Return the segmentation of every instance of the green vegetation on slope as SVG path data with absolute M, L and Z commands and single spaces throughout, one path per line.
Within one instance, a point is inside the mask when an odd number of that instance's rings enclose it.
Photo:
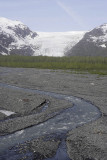
M 10 56 L 0 56 L 0 66 L 5 67 L 16 67 L 33 68 L 50 69 L 61 69 L 66 70 L 68 69 L 72 71 L 80 71 L 99 74 L 107 74 L 107 57 L 55 57 L 39 56 L 35 57 L 25 56 L 12 56 L 8 55 Z

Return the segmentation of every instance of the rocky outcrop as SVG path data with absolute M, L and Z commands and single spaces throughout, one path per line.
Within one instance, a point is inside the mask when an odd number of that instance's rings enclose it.
M 65 54 L 68 56 L 107 56 L 107 24 L 104 24 L 96 28 L 91 31 L 86 33 L 82 39 L 70 50 Z
M 36 51 L 37 47 L 35 42 L 36 36 L 37 38 L 37 33 L 30 30 L 27 26 L 22 23 L 18 21 L 15 21 L 9 20 L 5 18 L 0 18 L 0 54 L 3 55 L 9 55 L 13 54 L 17 55 L 15 54 L 24 55 L 29 55 L 29 56 L 33 55 Z

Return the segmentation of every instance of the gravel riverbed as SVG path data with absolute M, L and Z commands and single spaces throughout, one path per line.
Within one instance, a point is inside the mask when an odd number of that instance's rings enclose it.
M 25 88 L 42 90 L 47 91 L 64 94 L 71 95 L 78 97 L 83 98 L 88 101 L 89 101 L 99 108 L 103 115 L 97 120 L 88 124 L 86 124 L 67 133 L 66 143 L 67 147 L 67 152 L 71 160 L 107 160 L 107 76 L 103 76 L 88 74 L 71 74 L 70 71 L 54 70 L 33 69 L 15 68 L 6 68 L 0 67 L 0 83 L 4 83 Z M 69 102 L 62 100 L 57 100 L 48 96 L 42 96 L 37 94 L 33 94 L 25 93 L 22 91 L 14 91 L 9 88 L 5 88 L 0 85 L 0 109 L 9 110 L 16 113 L 14 116 L 14 119 L 10 119 L 9 121 L 4 121 L 8 117 L 2 113 L 0 113 L 0 134 L 5 135 L 16 131 L 24 128 L 30 126 L 40 123 L 53 116 L 52 113 L 55 112 L 55 113 L 61 110 L 70 106 Z M 29 150 L 33 152 L 36 158 L 34 159 L 42 159 L 47 158 L 55 154 L 60 143 L 60 138 L 58 139 L 50 138 L 44 142 L 45 137 L 41 137 L 40 139 L 36 139 L 29 142 L 26 142 L 22 145 L 25 147 L 19 146 L 18 150 L 22 152 L 22 153 L 27 151 L 25 150 Z M 40 112 L 41 108 L 41 104 L 47 99 L 50 103 L 48 108 L 44 112 Z M 21 118 L 15 118 L 15 116 L 18 117 L 19 116 Z M 46 116 L 50 114 L 50 117 Z M 27 156 L 24 155 L 22 158 Z M 35 114 L 31 113 L 37 113 Z

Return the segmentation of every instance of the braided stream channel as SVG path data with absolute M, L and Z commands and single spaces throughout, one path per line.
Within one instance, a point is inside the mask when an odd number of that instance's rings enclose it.
M 97 107 L 95 106 L 90 102 L 86 101 L 83 99 L 72 96 L 71 96 L 44 91 L 30 89 L 18 87 L 2 83 L 0 83 L 0 86 L 7 88 L 11 88 L 13 90 L 18 90 L 26 92 L 39 94 L 41 95 L 45 95 L 53 97 L 57 99 L 62 99 L 71 102 L 73 105 L 74 106 L 63 110 L 58 114 L 52 118 L 42 123 L 25 129 L 21 131 L 18 131 L 14 133 L 0 137 L 0 160 L 4 159 L 3 158 L 7 160 L 15 160 L 19 158 L 14 155 L 12 155 L 12 152 L 8 152 L 8 149 L 13 146 L 15 146 L 20 143 L 24 143 L 26 141 L 43 136 L 48 135 L 54 135 L 60 137 L 62 137 L 62 142 L 60 145 L 54 158 L 48 158 L 48 160 L 58 160 L 58 157 L 62 158 L 60 159 L 63 160 L 69 160 L 69 158 L 66 151 L 66 145 L 64 141 L 64 137 L 65 139 L 66 137 L 67 132 L 77 127 L 90 122 L 97 120 L 101 115 L 101 113 Z M 29 160 L 32 160 L 31 155 L 30 156 Z M 6 157 L 8 154 L 8 158 Z

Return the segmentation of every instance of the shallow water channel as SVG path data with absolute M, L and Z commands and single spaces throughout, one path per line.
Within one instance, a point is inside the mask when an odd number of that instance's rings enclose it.
M 11 156 L 12 158 L 12 153 L 8 153 L 8 148 L 17 145 L 18 143 L 22 143 L 28 140 L 29 140 L 40 137 L 40 136 L 49 135 L 53 134 L 64 139 L 62 135 L 64 135 L 64 137 L 66 137 L 66 133 L 71 130 L 77 127 L 95 120 L 99 118 L 101 115 L 101 114 L 97 107 L 92 104 L 89 102 L 77 97 L 60 94 L 55 93 L 51 92 L 42 91 L 38 90 L 29 89 L 18 87 L 6 84 L 0 83 L 0 86 L 7 88 L 11 88 L 13 90 L 18 90 L 26 92 L 34 93 L 42 95 L 45 95 L 53 97 L 57 99 L 62 99 L 68 101 L 69 101 L 74 104 L 74 106 L 70 108 L 62 110 L 59 114 L 52 118 L 38 125 L 32 126 L 34 127 L 27 128 L 23 130 L 15 132 L 15 133 L 0 137 L 0 154 L 3 159 L 3 156 L 5 160 L 6 156 L 6 153 L 10 154 L 10 158 Z M 63 151 L 61 160 L 69 160 L 68 156 L 67 156 L 65 147 L 65 143 L 62 139 L 62 143 L 60 145 L 54 158 L 47 159 L 50 160 L 58 159 L 59 152 L 61 154 L 61 151 Z M 13 157 L 14 158 L 9 160 L 12 160 L 16 160 L 14 159 L 18 157 Z M 9 158 L 8 156 L 8 160 L 10 159 Z M 61 155 L 60 156 L 61 159 Z M 65 155 L 65 159 L 64 157 Z

